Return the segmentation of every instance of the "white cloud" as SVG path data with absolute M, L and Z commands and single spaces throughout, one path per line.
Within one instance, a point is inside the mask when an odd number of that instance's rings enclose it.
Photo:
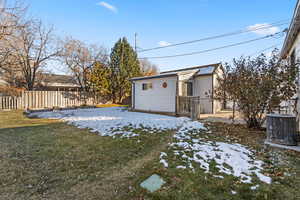
M 161 41 L 157 43 L 159 44 L 158 45 L 162 47 L 171 45 L 171 43 L 165 41 Z
M 113 12 L 116 13 L 118 12 L 118 9 L 114 6 L 106 2 L 102 1 L 103 2 L 98 2 L 100 3 L 96 4 L 106 8 L 107 9 L 108 9 Z
M 247 27 L 247 30 L 251 31 L 256 34 L 261 35 L 267 35 L 274 34 L 280 31 L 280 28 L 275 26 L 273 26 L 267 23 L 262 23 L 264 24 L 258 24 L 252 25 Z

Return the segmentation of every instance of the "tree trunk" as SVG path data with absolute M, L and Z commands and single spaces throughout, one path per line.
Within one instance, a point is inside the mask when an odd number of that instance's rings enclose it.
M 247 124 L 248 128 L 260 129 L 261 127 L 261 125 L 256 118 L 254 118 L 250 117 L 247 121 Z
M 112 98 L 112 103 L 114 103 L 115 105 L 116 101 L 116 93 L 114 91 L 111 96 Z
M 235 121 L 235 117 L 236 107 L 236 103 L 234 100 L 233 105 L 233 109 L 232 122 L 233 124 Z
M 34 89 L 33 84 L 31 81 L 27 83 L 27 88 L 30 92 L 31 91 Z

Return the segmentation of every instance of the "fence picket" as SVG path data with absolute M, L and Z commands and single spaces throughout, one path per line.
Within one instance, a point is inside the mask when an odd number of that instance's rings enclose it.
M 0 110 L 5 110 L 28 109 L 40 109 L 57 107 L 62 108 L 80 106 L 84 104 L 91 105 L 91 106 L 100 103 L 101 99 L 99 96 L 92 94 L 88 94 L 84 92 L 74 91 L 76 92 L 56 91 L 23 91 L 19 97 L 9 96 L 0 96 Z

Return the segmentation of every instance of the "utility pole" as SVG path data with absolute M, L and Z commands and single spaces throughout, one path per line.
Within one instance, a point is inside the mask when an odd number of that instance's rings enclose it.
M 135 33 L 135 51 L 137 54 L 137 33 Z

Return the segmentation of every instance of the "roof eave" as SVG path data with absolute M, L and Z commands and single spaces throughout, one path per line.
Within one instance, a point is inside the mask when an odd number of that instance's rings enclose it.
M 147 80 L 152 79 L 163 78 L 168 77 L 179 76 L 176 74 L 162 74 L 160 75 L 153 76 L 139 77 L 130 79 L 130 81 L 135 82 L 133 81 Z
M 162 72 L 160 73 L 162 74 L 166 73 L 179 72 L 183 71 L 196 70 L 200 68 L 204 68 L 209 66 L 213 66 L 217 67 L 222 64 L 220 63 L 213 63 L 215 64 L 211 64 L 199 66 L 192 67 L 179 69 L 178 70 L 174 70 Z
M 207 73 L 203 74 L 195 74 L 194 77 L 207 76 L 211 76 L 215 73 Z
M 300 19 L 300 0 L 298 0 L 294 12 L 293 18 L 289 27 L 289 29 L 283 45 L 280 55 L 281 58 L 284 59 L 288 56 L 287 55 L 292 47 L 293 41 L 295 40 L 300 28 L 300 24 L 295 22 L 298 20 L 296 19 Z

